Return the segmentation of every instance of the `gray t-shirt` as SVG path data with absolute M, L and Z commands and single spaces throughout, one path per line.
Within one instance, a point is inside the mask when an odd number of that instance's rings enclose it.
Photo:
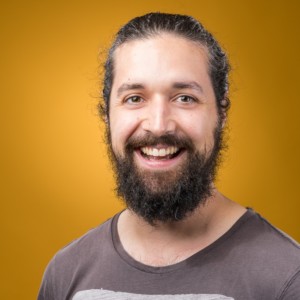
M 261 300 L 268 299 L 272 300 L 277 299 L 300 300 L 300 247 L 296 242 L 274 227 L 252 210 L 248 209 L 246 213 L 233 225 L 231 229 L 212 244 L 183 261 L 166 267 L 154 267 L 145 265 L 135 260 L 125 252 L 120 242 L 117 230 L 117 222 L 119 214 L 75 241 L 57 253 L 47 267 L 39 293 L 38 300 L 61 300 L 65 299 L 84 300 L 116 299 L 151 300 L 165 300 L 169 299 L 180 300 L 217 300 L 224 299 L 246 300 L 250 299 Z

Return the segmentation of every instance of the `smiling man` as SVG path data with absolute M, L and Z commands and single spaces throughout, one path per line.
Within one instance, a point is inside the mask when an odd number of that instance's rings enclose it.
M 87 299 L 294 299 L 300 299 L 300 256 L 299 245 L 254 212 L 228 199 L 217 190 L 213 183 L 223 147 L 223 131 L 229 106 L 228 91 L 228 77 L 229 65 L 225 54 L 211 34 L 196 20 L 188 16 L 153 13 L 132 20 L 120 29 L 110 50 L 105 67 L 102 113 L 107 125 L 107 138 L 109 153 L 116 176 L 118 195 L 124 199 L 127 209 L 72 243 L 58 253 L 47 268 L 39 294 L 39 299 Z

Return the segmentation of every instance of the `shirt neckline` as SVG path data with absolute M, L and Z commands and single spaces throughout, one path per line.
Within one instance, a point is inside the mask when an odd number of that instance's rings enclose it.
M 166 266 L 158 267 L 147 265 L 140 262 L 136 260 L 127 253 L 123 247 L 120 240 L 117 227 L 119 217 L 122 211 L 117 214 L 112 218 L 111 225 L 111 235 L 113 246 L 119 257 L 129 265 L 134 268 L 144 272 L 151 273 L 168 273 L 174 271 L 192 263 L 194 260 L 198 260 L 205 256 L 209 252 L 213 249 L 217 247 L 221 244 L 237 231 L 249 218 L 255 215 L 255 212 L 251 208 L 247 208 L 247 211 L 233 224 L 231 228 L 215 241 L 184 260 L 174 264 Z

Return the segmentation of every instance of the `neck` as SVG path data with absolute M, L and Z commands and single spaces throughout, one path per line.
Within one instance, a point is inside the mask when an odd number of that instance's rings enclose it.
M 194 212 L 182 221 L 158 222 L 153 227 L 147 222 L 128 209 L 121 214 L 118 224 L 118 230 L 121 242 L 125 250 L 134 258 L 145 263 L 152 265 L 165 265 L 170 263 L 165 260 L 165 257 L 174 257 L 172 263 L 182 260 L 204 248 L 213 242 L 225 233 L 237 220 L 245 211 L 244 208 L 228 199 L 222 195 L 215 189 L 212 196 L 206 200 L 205 204 L 201 204 Z M 157 253 L 161 253 L 159 259 Z

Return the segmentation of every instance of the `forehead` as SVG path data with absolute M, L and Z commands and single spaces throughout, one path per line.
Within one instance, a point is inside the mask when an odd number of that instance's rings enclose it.
M 157 80 L 161 81 L 170 80 L 185 80 L 193 81 L 197 78 L 202 79 L 208 76 L 208 60 L 207 49 L 198 43 L 176 35 L 170 34 L 162 34 L 148 38 L 130 41 L 123 44 L 117 48 L 114 54 L 114 82 L 124 81 Z

